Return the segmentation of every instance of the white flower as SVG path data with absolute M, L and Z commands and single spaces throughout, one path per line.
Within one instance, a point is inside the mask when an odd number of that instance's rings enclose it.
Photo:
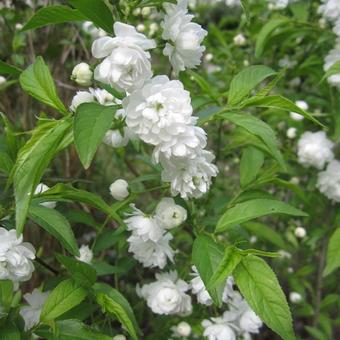
M 110 192 L 114 199 L 121 201 L 128 197 L 129 196 L 128 185 L 127 181 L 126 181 L 122 179 L 118 179 L 110 185 Z
M 306 102 L 301 100 L 297 100 L 295 103 L 299 108 L 305 111 L 308 110 L 309 106 Z M 294 112 L 290 112 L 290 118 L 296 121 L 302 121 L 304 118 L 304 116 L 298 113 Z
M 338 38 L 335 46 L 328 54 L 325 58 L 324 69 L 326 71 L 328 71 L 336 62 L 340 60 L 340 38 Z M 339 87 L 340 89 L 340 73 L 338 73 L 328 77 L 328 81 L 330 85 Z
M 301 302 L 302 301 L 302 297 L 300 293 L 296 292 L 291 292 L 289 295 L 289 299 L 292 303 L 297 304 Z
M 223 293 L 222 297 L 222 301 L 226 303 L 229 303 L 231 299 L 235 296 L 235 292 L 233 288 L 234 284 L 234 280 L 232 276 L 229 276 L 226 281 L 226 284 Z
M 335 24 L 333 28 L 333 32 L 339 37 L 340 37 L 340 16 L 335 23 Z
M 89 92 L 93 95 L 96 101 L 100 104 L 106 106 L 116 105 L 120 105 L 122 103 L 121 100 L 120 100 L 116 98 L 110 93 L 107 90 L 98 88 L 94 89 L 95 88 L 89 88 Z
M 323 171 L 318 174 L 317 186 L 320 192 L 324 194 L 327 198 L 335 202 L 340 202 L 340 162 L 336 160 L 332 160 L 328 165 L 325 171 Z
M 82 245 L 79 249 L 80 256 L 78 257 L 76 257 L 76 259 L 82 262 L 84 262 L 90 264 L 93 258 L 93 253 L 91 249 L 90 249 L 88 245 Z
M 312 166 L 320 170 L 324 167 L 326 163 L 331 161 L 334 157 L 332 149 L 334 144 L 328 139 L 324 131 L 314 132 L 304 132 L 298 142 L 298 159 L 299 163 L 307 167 Z
M 186 337 L 190 336 L 191 332 L 191 326 L 187 322 L 181 321 L 177 326 L 173 327 L 172 328 L 175 337 Z
M 188 68 L 190 69 L 194 68 L 201 63 L 201 57 L 206 47 L 200 45 L 207 33 L 200 25 L 192 22 L 193 16 L 188 14 L 188 8 L 187 10 L 188 0 L 178 0 L 177 5 L 168 3 L 164 4 L 165 15 L 164 20 L 161 24 L 163 31 L 162 38 L 168 41 L 163 51 L 164 55 L 169 57 L 171 63 L 176 74 Z
M 289 3 L 289 0 L 269 0 L 269 3 L 268 8 L 271 9 L 283 9 L 287 7 Z
M 105 135 L 103 139 L 103 142 L 108 145 L 114 148 L 116 148 L 125 147 L 128 143 L 130 139 L 131 135 L 130 130 L 126 127 L 124 127 L 122 132 L 119 130 L 108 130 Z
M 186 220 L 187 216 L 187 211 L 182 206 L 175 204 L 174 198 L 163 198 L 158 204 L 156 208 L 155 214 L 157 218 L 161 221 L 163 227 L 167 229 L 171 229 L 176 227 L 182 224 Z
M 133 211 L 124 221 L 127 226 L 127 230 L 132 231 L 134 235 L 140 237 L 144 241 L 150 240 L 154 242 L 158 242 L 163 235 L 163 230 L 160 223 L 157 218 L 153 217 L 146 216 L 143 212 L 135 207 L 135 205 L 131 204 Z
M 241 4 L 240 0 L 225 0 L 226 5 L 230 7 L 241 6 Z
M 38 184 L 34 192 L 34 195 L 38 195 L 43 193 L 50 189 L 48 186 L 43 183 L 39 183 L 41 184 Z M 56 202 L 52 201 L 48 202 L 43 202 L 39 204 L 43 206 L 44 206 L 48 208 L 53 209 L 56 207 Z
M 288 128 L 286 134 L 289 139 L 294 139 L 297 135 L 297 129 L 293 127 L 289 127 L 291 128 Z
M 0 86 L 6 83 L 6 78 L 2 76 L 0 76 Z
M 162 269 L 166 266 L 168 258 L 173 263 L 174 252 L 170 246 L 169 241 L 173 238 L 170 233 L 166 233 L 156 242 L 150 241 L 152 240 L 143 241 L 143 239 L 135 234 L 132 234 L 127 240 L 129 244 L 129 252 L 133 253 L 133 257 L 141 263 L 142 263 L 144 267 L 158 267 Z
M 143 285 L 142 287 L 138 289 L 138 294 L 146 300 L 148 306 L 153 312 L 157 314 L 172 315 L 176 314 L 181 315 L 188 315 L 192 313 L 191 297 L 185 293 L 189 290 L 189 285 L 183 280 L 179 279 L 176 271 L 171 271 L 167 273 L 156 274 L 157 281 L 152 283 Z
M 243 34 L 236 34 L 238 35 L 234 36 L 233 40 L 235 45 L 240 46 L 242 46 L 246 44 L 246 39 Z
M 29 305 L 20 308 L 20 314 L 23 318 L 25 323 L 25 332 L 31 329 L 35 326 L 39 324 L 41 311 L 44 304 L 50 292 L 42 292 L 37 289 L 33 289 L 32 293 L 25 293 L 24 298 Z
M 208 191 L 211 183 L 211 178 L 216 176 L 218 172 L 217 167 L 212 163 L 214 156 L 211 152 L 203 150 L 193 159 L 173 158 L 169 160 L 165 159 L 161 159 L 161 163 L 163 167 L 162 178 L 163 181 L 171 183 L 171 192 L 173 196 L 180 194 L 182 198 L 186 199 L 192 197 L 198 198 Z
M 76 95 L 73 97 L 72 102 L 70 106 L 70 109 L 75 112 L 78 106 L 84 103 L 88 103 L 96 101 L 93 94 L 86 91 L 77 91 Z
M 85 21 L 82 26 L 83 31 L 88 34 L 94 39 L 95 39 L 106 36 L 107 34 L 103 29 L 95 27 L 96 26 L 92 23 L 94 22 L 86 21 Z
M 29 243 L 23 242 L 23 237 L 21 234 L 18 238 L 16 235 L 16 231 L 14 230 L 7 231 L 5 228 L 0 228 L 0 280 L 10 280 L 14 282 L 21 282 L 26 281 L 30 279 L 34 268 L 32 261 L 35 257 L 35 250 L 33 246 Z
M 244 332 L 251 333 L 259 333 L 259 329 L 262 325 L 262 323 L 261 319 L 257 316 L 253 310 L 251 310 L 249 306 L 246 310 L 241 316 L 239 321 L 240 327 Z
M 130 92 L 141 87 L 147 79 L 152 77 L 151 65 L 149 60 L 151 55 L 145 51 L 156 47 L 155 41 L 146 38 L 144 34 L 138 33 L 134 27 L 120 22 L 115 22 L 114 27 L 115 38 L 105 37 L 95 40 L 92 46 L 92 53 L 94 57 L 100 59 L 105 58 L 96 68 L 94 72 L 94 79 L 110 85 L 122 91 L 123 90 Z
M 333 21 L 337 20 L 340 16 L 340 0 L 322 0 L 323 3 L 324 4 L 319 6 L 318 12 L 323 15 L 323 17 L 327 19 L 328 20 Z
M 211 318 L 211 320 L 203 320 L 202 323 L 203 328 L 204 326 L 204 331 L 203 335 L 209 339 L 207 340 L 236 340 L 236 335 L 234 331 L 230 325 L 222 318 Z
M 195 155 L 197 148 L 203 148 L 206 144 L 206 137 L 204 131 L 197 127 L 193 126 L 196 122 L 197 118 L 192 117 L 193 110 L 191 104 L 190 93 L 184 89 L 183 84 L 177 80 L 170 81 L 167 76 L 157 76 L 145 84 L 143 88 L 134 92 L 123 100 L 123 107 L 126 113 L 126 123 L 129 129 L 145 142 L 156 146 L 154 153 L 154 158 L 158 161 L 161 152 L 168 158 L 172 155 L 183 157 L 192 157 Z
M 191 275 L 195 277 L 190 281 L 190 287 L 194 295 L 195 293 L 197 297 L 197 301 L 201 304 L 209 306 L 212 305 L 212 299 L 209 293 L 206 289 L 204 283 L 201 278 L 195 266 L 192 267 L 193 273 Z
M 91 85 L 93 72 L 91 71 L 90 66 L 86 63 L 83 62 L 78 64 L 73 68 L 71 79 L 75 81 L 78 84 L 82 86 L 87 86 Z
M 297 238 L 304 238 L 306 236 L 306 232 L 305 228 L 301 227 L 297 227 L 294 232 L 294 233 Z

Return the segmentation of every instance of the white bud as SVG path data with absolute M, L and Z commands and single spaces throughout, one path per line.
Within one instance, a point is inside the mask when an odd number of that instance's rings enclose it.
M 300 294 L 296 292 L 291 292 L 289 295 L 289 299 L 292 303 L 297 304 L 301 302 L 302 301 L 302 297 L 301 294 Z
M 149 29 L 149 35 L 152 36 L 158 31 L 159 27 L 159 25 L 155 22 L 154 22 L 150 24 Z
M 205 61 L 209 62 L 213 60 L 213 54 L 211 53 L 207 53 L 204 58 L 205 60 Z
M 291 259 L 292 257 L 292 255 L 288 252 L 284 250 L 282 250 L 282 249 L 277 252 L 280 254 L 281 258 L 286 259 Z
M 309 106 L 306 102 L 301 100 L 297 100 L 295 103 L 299 108 L 306 111 L 307 109 L 308 111 Z M 290 112 L 290 116 L 293 120 L 297 121 L 301 121 L 305 118 L 300 114 L 295 112 Z
M 289 139 L 293 139 L 296 138 L 297 134 L 297 129 L 293 127 L 291 127 L 287 130 L 286 134 Z
M 72 73 L 71 79 L 75 81 L 78 84 L 82 86 L 90 86 L 92 82 L 92 77 L 93 73 L 90 68 L 90 66 L 86 63 L 83 62 L 76 65 L 73 70 Z
M 118 130 L 111 130 L 107 131 L 104 137 L 103 142 L 108 145 L 114 148 L 118 148 L 123 147 L 127 145 L 129 141 L 129 134 L 127 133 L 127 129 L 125 126 L 123 136 L 122 133 Z
M 252 235 L 249 240 L 250 243 L 253 244 L 257 242 L 257 237 L 254 235 Z
M 39 184 L 38 184 L 35 190 L 34 195 L 38 195 L 41 194 L 46 191 L 49 190 L 49 187 L 46 185 L 42 183 L 41 183 Z M 43 202 L 39 204 L 47 208 L 54 209 L 56 206 L 56 202 L 53 201 L 49 202 Z
M 127 197 L 129 196 L 128 185 L 128 184 L 125 180 L 121 179 L 118 179 L 110 185 L 110 192 L 113 197 L 114 198 L 119 201 L 123 200 Z
M 321 29 L 325 29 L 327 24 L 327 22 L 324 18 L 320 18 L 319 21 L 319 26 Z
M 250 63 L 249 64 L 249 60 L 245 59 L 243 62 L 243 65 L 246 67 L 248 67 Z
M 137 8 L 133 10 L 133 15 L 137 16 L 141 14 L 141 8 Z
M 294 271 L 295 270 L 291 267 L 288 267 L 287 270 L 288 273 L 293 273 Z
M 141 11 L 142 16 L 149 16 L 151 13 L 151 8 L 149 7 L 143 7 Z
M 183 337 L 188 337 L 191 333 L 191 326 L 186 322 L 180 322 L 177 326 L 176 330 L 178 334 L 179 335 Z
M 93 253 L 91 249 L 90 249 L 88 245 L 82 245 L 79 249 L 80 256 L 75 258 L 82 262 L 90 264 L 93 258 Z
M 6 83 L 6 78 L 2 76 L 0 76 L 0 86 Z
M 24 27 L 23 26 L 21 23 L 17 23 L 15 26 L 15 29 L 19 31 L 20 30 Z
M 119 334 L 115 336 L 114 335 L 113 340 L 126 340 L 126 337 L 124 335 L 120 334 Z
M 301 182 L 300 181 L 298 177 L 292 177 L 290 180 L 291 183 L 297 185 Z
M 158 204 L 156 208 L 156 216 L 162 223 L 165 228 L 169 229 L 177 227 L 185 221 L 187 217 L 187 211 L 181 206 L 176 204 L 173 198 L 163 198 Z
M 235 45 L 240 46 L 242 46 L 246 44 L 246 39 L 243 34 L 237 34 L 233 39 Z
M 95 100 L 95 99 L 94 95 L 86 91 L 78 91 L 74 97 L 73 96 L 72 102 L 70 106 L 70 109 L 75 112 L 77 108 L 80 104 L 94 102 Z
M 138 30 L 136 31 L 143 32 L 145 31 L 145 25 L 141 23 L 142 24 L 138 24 L 136 28 Z
M 299 238 L 304 238 L 306 235 L 307 234 L 305 228 L 301 227 L 297 227 L 294 232 L 296 237 Z

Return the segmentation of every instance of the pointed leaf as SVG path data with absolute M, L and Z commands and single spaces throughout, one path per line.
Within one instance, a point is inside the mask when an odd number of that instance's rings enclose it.
M 334 271 L 336 269 L 340 267 L 340 259 L 339 255 L 340 243 L 340 228 L 337 228 L 331 237 L 328 244 L 327 255 L 327 263 L 326 267 L 324 271 L 324 276 L 328 275 Z

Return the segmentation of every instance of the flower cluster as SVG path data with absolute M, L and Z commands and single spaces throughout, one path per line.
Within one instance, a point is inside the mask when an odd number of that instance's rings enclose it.
M 0 280 L 10 280 L 16 283 L 26 281 L 30 279 L 33 272 L 34 268 L 32 261 L 35 257 L 35 250 L 33 246 L 29 243 L 23 241 L 23 237 L 21 234 L 18 238 L 15 230 L 9 230 L 9 231 L 4 228 L 0 228 Z
M 337 37 L 337 39 L 334 47 L 328 54 L 325 59 L 324 68 L 325 71 L 329 70 L 331 66 L 332 66 L 338 61 L 340 61 L 340 0 L 322 0 L 323 4 L 319 8 L 319 13 L 323 16 L 324 20 L 329 21 L 333 26 L 334 24 L 333 30 Z M 328 79 L 329 84 L 336 86 L 340 88 L 340 74 L 338 73 L 330 76 Z
M 184 208 L 176 204 L 172 198 L 163 198 L 158 204 L 155 210 L 155 214 L 152 216 L 146 216 L 143 212 L 132 205 L 133 211 L 124 221 L 129 231 L 132 231 L 132 235 L 128 238 L 129 246 L 129 252 L 133 253 L 135 258 L 146 267 L 158 267 L 163 269 L 167 263 L 167 259 L 173 262 L 174 252 L 169 243 L 173 237 L 167 230 L 177 227 L 187 219 L 187 213 Z

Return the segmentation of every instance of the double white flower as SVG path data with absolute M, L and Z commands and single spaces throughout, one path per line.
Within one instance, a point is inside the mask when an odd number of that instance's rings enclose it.
M 156 274 L 156 281 L 152 283 L 143 285 L 141 288 L 137 287 L 137 292 L 139 296 L 144 298 L 147 302 L 148 307 L 156 314 L 172 315 L 176 314 L 185 316 L 191 314 L 192 310 L 191 297 L 185 293 L 189 290 L 189 285 L 183 280 L 179 279 L 176 271 L 171 271 L 167 273 Z
M 99 59 L 106 58 L 94 69 L 94 79 L 110 85 L 121 91 L 131 92 L 136 89 L 141 88 L 146 80 L 152 78 L 152 73 L 150 61 L 150 53 L 146 51 L 156 47 L 155 41 L 147 38 L 144 34 L 138 33 L 134 27 L 120 22 L 115 22 L 114 27 L 115 37 L 103 37 L 95 40 L 92 46 L 92 53 L 94 57 Z
M 188 14 L 188 0 L 178 0 L 177 4 L 165 3 L 164 6 L 165 13 L 164 20 L 161 24 L 163 31 L 162 38 L 168 41 L 163 51 L 164 55 L 169 57 L 169 59 L 176 75 L 187 68 L 191 69 L 194 68 L 201 63 L 202 54 L 205 50 L 205 47 L 200 45 L 207 33 L 199 24 L 191 22 L 194 16 Z
M 318 175 L 317 186 L 321 193 L 323 193 L 326 197 L 334 202 L 340 202 L 340 161 L 332 160 L 328 165 L 325 171 L 320 172 Z
M 33 246 L 29 243 L 23 241 L 23 237 L 21 234 L 18 238 L 15 230 L 9 230 L 9 231 L 4 228 L 0 228 L 0 280 L 10 280 L 14 282 L 14 283 L 26 281 L 30 279 L 34 268 L 32 261 L 35 257 L 35 250 Z

